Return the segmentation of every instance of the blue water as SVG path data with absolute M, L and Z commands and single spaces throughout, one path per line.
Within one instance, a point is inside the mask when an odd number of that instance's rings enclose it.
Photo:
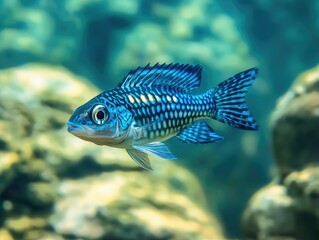
M 268 120 L 278 97 L 284 93 L 296 75 L 318 63 L 319 22 L 317 17 L 319 13 L 319 1 L 265 1 L 193 0 L 157 1 L 139 0 L 109 1 L 105 0 L 93 1 L 52 1 L 2 0 L 0 4 L 0 68 L 2 69 L 32 62 L 38 62 L 62 66 L 77 74 L 87 78 L 102 90 L 115 87 L 130 69 L 150 63 L 165 62 L 195 63 L 203 65 L 202 84 L 198 92 L 204 91 L 240 71 L 256 66 L 261 70 L 256 82 L 249 91 L 247 101 L 260 127 L 259 132 L 247 132 L 232 128 L 216 122 L 212 123 L 213 128 L 226 139 L 220 143 L 203 145 L 189 145 L 185 153 L 185 144 L 172 139 L 167 143 L 179 159 L 177 163 L 189 169 L 199 178 L 205 192 L 210 211 L 218 215 L 228 237 L 240 237 L 240 217 L 247 202 L 254 192 L 270 180 L 270 168 L 272 161 Z

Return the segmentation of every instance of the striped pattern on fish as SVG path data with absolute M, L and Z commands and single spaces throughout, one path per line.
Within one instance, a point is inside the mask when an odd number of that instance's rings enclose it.
M 247 90 L 253 82 L 257 73 L 257 69 L 253 68 L 237 74 L 213 88 L 202 94 L 194 95 L 189 93 L 200 85 L 201 77 L 201 66 L 185 64 L 157 64 L 153 66 L 148 65 L 143 68 L 138 68 L 130 72 L 116 88 L 103 92 L 77 109 L 68 122 L 68 130 L 73 134 L 83 139 L 101 145 L 107 145 L 115 147 L 125 148 L 133 159 L 144 168 L 152 169 L 147 155 L 149 154 L 169 159 L 175 158 L 166 146 L 161 142 L 174 136 L 184 142 L 197 144 L 217 141 L 224 139 L 214 132 L 212 128 L 198 119 L 212 118 L 234 127 L 251 130 L 256 130 L 257 126 L 246 105 L 245 98 Z
M 142 138 L 135 140 L 150 139 L 156 140 L 161 139 L 166 139 L 171 135 L 180 131 L 180 130 L 193 123 L 195 119 L 207 117 L 212 114 L 211 109 L 213 109 L 210 99 L 207 95 L 193 95 L 176 93 L 162 89 L 162 91 L 150 91 L 149 89 L 138 87 L 140 88 L 126 89 L 113 89 L 105 96 L 100 95 L 101 103 L 113 103 L 117 106 L 123 106 L 132 112 L 137 127 L 145 126 L 147 124 Z

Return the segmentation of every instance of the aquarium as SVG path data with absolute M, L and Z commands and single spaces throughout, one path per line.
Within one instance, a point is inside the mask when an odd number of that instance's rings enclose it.
M 319 50 L 319 5 L 318 1 L 274 0 L 239 1 L 219 0 L 126 0 L 120 1 L 100 0 L 64 1 L 34 0 L 2 0 L 0 7 L 0 240 L 7 240 L 110 240 L 149 240 L 290 239 L 315 239 L 319 234 L 319 170 L 318 166 L 319 116 Z

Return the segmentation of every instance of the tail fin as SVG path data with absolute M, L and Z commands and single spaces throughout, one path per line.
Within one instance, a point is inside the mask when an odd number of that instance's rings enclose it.
M 257 130 L 258 127 L 247 106 L 245 100 L 246 93 L 248 89 L 253 83 L 258 72 L 258 68 L 253 68 L 237 74 L 230 78 L 219 84 L 216 88 L 212 89 L 213 95 L 213 103 L 215 104 L 215 108 L 213 113 L 213 117 L 218 120 L 222 122 L 231 126 L 243 129 L 250 130 Z

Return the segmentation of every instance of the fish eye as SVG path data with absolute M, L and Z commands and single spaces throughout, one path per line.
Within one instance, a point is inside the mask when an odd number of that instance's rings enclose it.
M 108 112 L 105 106 L 101 105 L 96 105 L 92 110 L 91 116 L 93 120 L 96 124 L 101 125 L 105 123 L 109 117 Z

